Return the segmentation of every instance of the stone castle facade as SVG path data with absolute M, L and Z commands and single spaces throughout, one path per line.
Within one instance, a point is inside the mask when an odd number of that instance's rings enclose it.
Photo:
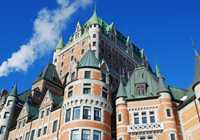
M 161 73 L 157 62 L 155 74 L 148 63 L 144 50 L 139 50 L 131 41 L 130 37 L 123 36 L 115 27 L 114 23 L 108 24 L 98 17 L 96 9 L 91 17 L 83 26 L 78 21 L 75 31 L 66 44 L 64 44 L 62 35 L 54 52 L 53 63 L 49 63 L 39 75 L 33 83 L 32 88 L 22 93 L 17 93 L 17 82 L 9 94 L 7 90 L 3 89 L 0 96 L 0 140 L 38 140 L 42 139 L 55 140 L 134 140 L 200 140 L 200 57 L 195 48 L 195 66 L 194 81 L 187 89 L 183 89 L 165 84 L 165 80 Z

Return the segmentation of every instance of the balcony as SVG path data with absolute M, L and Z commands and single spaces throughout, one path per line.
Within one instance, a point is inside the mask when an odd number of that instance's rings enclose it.
M 128 128 L 128 133 L 135 134 L 135 133 L 152 132 L 156 132 L 154 133 L 158 132 L 159 133 L 163 131 L 164 129 L 163 122 L 159 122 L 157 123 L 142 124 L 129 125 Z

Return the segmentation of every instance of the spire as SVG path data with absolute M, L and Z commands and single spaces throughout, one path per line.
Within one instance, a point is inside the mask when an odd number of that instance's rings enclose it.
M 127 98 L 126 90 L 125 89 L 122 82 L 122 77 L 120 75 L 120 83 L 117 94 L 115 99 L 120 98 L 118 97 L 123 97 Z
M 195 51 L 195 56 L 199 56 L 199 55 L 196 50 L 196 46 L 195 46 L 192 38 L 191 36 L 191 40 Z
M 161 92 L 170 92 L 167 87 L 164 81 L 164 78 L 163 77 L 159 77 L 158 85 L 157 90 L 157 94 Z
M 95 8 L 92 18 L 91 25 L 94 24 L 100 24 L 99 21 L 96 10 L 96 5 L 95 3 Z
M 159 78 L 160 77 L 164 78 L 163 77 L 160 71 L 159 66 L 156 61 L 156 76 Z
M 12 96 L 17 97 L 17 81 L 16 83 L 12 90 L 9 94 L 9 96 Z
M 59 49 L 63 49 L 64 45 L 63 44 L 63 33 L 62 35 L 55 50 Z
M 194 82 L 193 89 L 194 91 L 194 87 L 196 86 L 196 84 L 200 82 L 200 57 L 196 50 L 196 48 L 194 44 L 193 39 L 192 41 L 195 52 L 195 69 L 194 80 L 193 84 Z

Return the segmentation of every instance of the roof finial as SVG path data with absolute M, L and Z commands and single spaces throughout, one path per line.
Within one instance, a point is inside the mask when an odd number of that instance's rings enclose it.
M 196 50 L 196 46 L 195 46 L 192 38 L 191 36 L 191 40 L 195 51 L 195 55 L 198 56 L 199 56 L 199 55 Z
M 96 12 L 96 1 L 95 4 L 95 8 L 94 12 Z

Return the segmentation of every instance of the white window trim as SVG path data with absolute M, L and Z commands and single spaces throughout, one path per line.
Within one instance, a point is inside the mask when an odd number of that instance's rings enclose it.
M 121 113 L 118 113 L 117 116 L 117 123 L 122 123 L 123 121 L 123 114 Z M 120 115 L 121 114 L 121 121 L 119 121 L 118 115 Z
M 171 134 L 174 134 L 175 136 L 175 140 L 177 140 L 177 136 L 175 132 L 171 132 L 169 133 L 169 137 L 170 139 L 168 140 L 171 140 Z
M 174 117 L 172 111 L 172 109 L 168 107 L 166 108 L 165 109 L 165 114 L 166 118 L 173 118 Z M 167 116 L 167 109 L 170 109 L 170 112 L 171 116 L 169 116 L 171 117 Z

